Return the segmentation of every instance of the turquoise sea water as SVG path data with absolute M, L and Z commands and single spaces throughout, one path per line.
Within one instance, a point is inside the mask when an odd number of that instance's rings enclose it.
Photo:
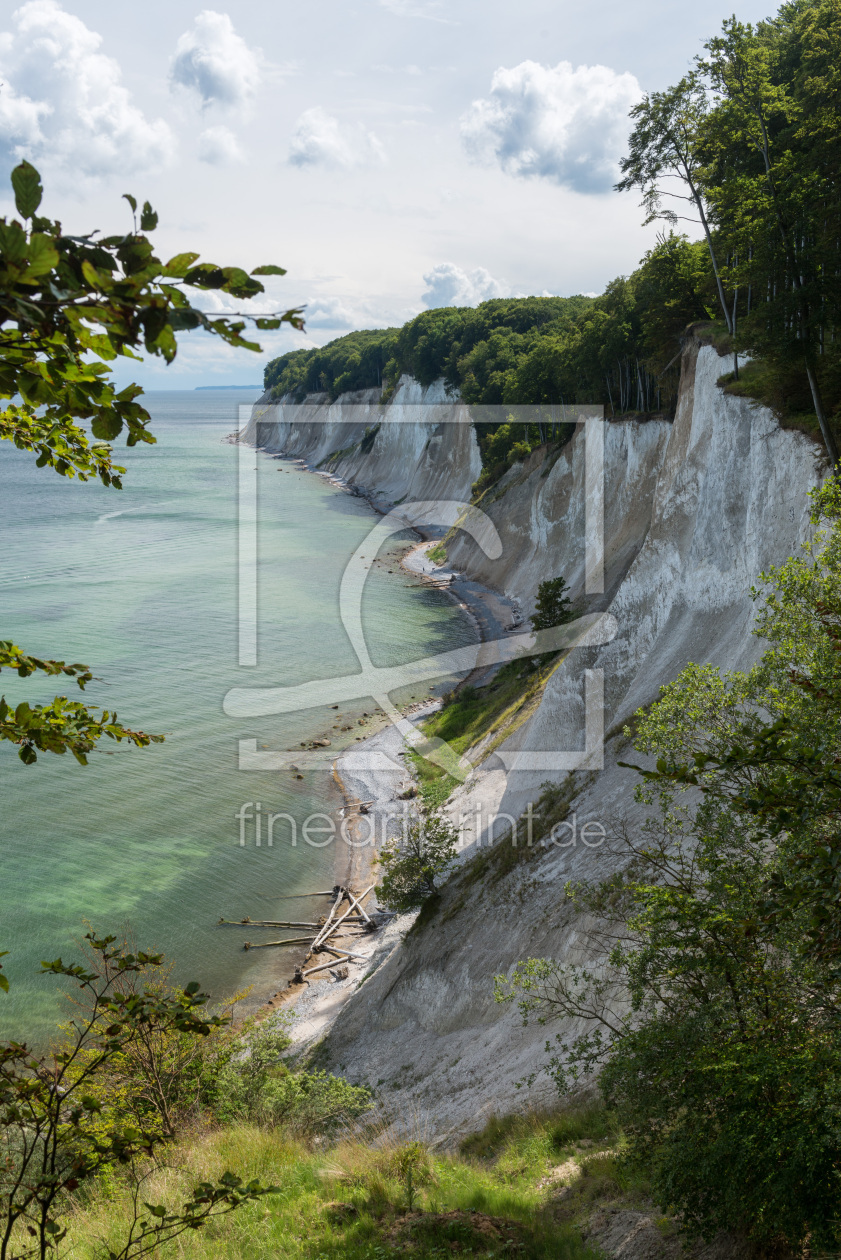
M 68 756 L 40 755 L 36 766 L 25 767 L 10 744 L 0 745 L 0 946 L 12 990 L 0 1003 L 0 1035 L 42 1038 L 59 1010 L 55 982 L 38 976 L 40 959 L 70 956 L 87 920 L 99 932 L 130 932 L 138 946 L 161 949 L 176 961 L 178 979 L 198 979 L 219 998 L 252 981 L 262 988 L 289 975 L 287 952 L 243 953 L 239 931 L 215 926 L 218 918 L 307 918 L 315 903 L 288 895 L 334 884 L 333 849 L 240 846 L 236 812 L 246 800 L 302 818 L 334 804 L 328 771 L 310 771 L 299 781 L 288 771 L 243 772 L 237 768 L 238 740 L 256 739 L 258 747 L 285 749 L 331 729 L 330 709 L 244 721 L 224 716 L 221 702 L 231 686 L 280 685 L 356 672 L 358 663 L 338 617 L 338 591 L 344 565 L 377 520 L 367 505 L 314 476 L 257 453 L 259 493 L 259 662 L 256 669 L 237 665 L 236 578 L 236 448 L 222 440 L 237 424 L 237 405 L 254 399 L 253 393 L 172 391 L 147 394 L 158 444 L 117 452 L 128 469 L 122 492 L 60 478 L 4 443 L 0 447 L 3 540 L 0 562 L 0 637 L 11 637 L 33 654 L 89 663 L 100 680 L 85 691 L 89 702 L 117 710 L 122 722 L 167 735 L 165 744 L 139 750 L 111 743 L 81 768 Z M 474 641 L 474 627 L 443 593 L 420 588 L 407 577 L 375 567 L 367 579 L 363 615 L 374 664 L 394 664 Z M 56 684 L 2 674 L 0 683 L 9 700 L 47 700 Z M 353 719 L 372 708 L 370 699 L 341 707 Z

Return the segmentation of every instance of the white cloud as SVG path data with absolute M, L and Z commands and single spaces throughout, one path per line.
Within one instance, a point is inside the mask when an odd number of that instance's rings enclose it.
M 449 24 L 450 20 L 442 15 L 443 0 L 380 0 L 381 5 L 397 16 L 417 17 Z
M 164 119 L 150 120 L 132 103 L 129 92 L 122 84 L 119 63 L 99 51 L 103 39 L 75 16 L 64 11 L 55 0 L 29 0 L 12 15 L 12 30 L 0 33 L 0 160 L 9 167 L 25 156 L 49 175 L 70 174 L 76 184 L 80 178 L 135 173 L 163 167 L 173 157 L 175 146 L 173 134 Z
M 261 81 L 262 56 L 259 52 L 250 48 L 236 32 L 229 15 L 204 9 L 196 18 L 191 28 L 180 36 L 171 68 L 171 79 L 173 83 L 197 94 L 203 106 L 217 105 L 236 110 L 242 110 L 249 105 Z
M 356 310 L 339 299 L 318 299 L 309 303 L 306 308 L 305 316 L 307 328 L 323 328 L 339 330 L 349 330 L 371 326 L 367 315 Z
M 629 130 L 628 111 L 643 95 L 637 79 L 630 73 L 619 74 L 603 65 L 573 67 L 569 61 L 550 68 L 527 60 L 510 69 L 498 68 L 492 79 L 490 98 L 476 100 L 461 121 L 462 138 L 469 155 L 480 162 L 497 161 L 504 171 L 519 177 L 541 176 L 584 193 L 608 191 L 618 177 L 618 164 Z
M 382 145 L 374 133 L 366 130 L 363 124 L 343 124 L 319 106 L 306 111 L 299 118 L 290 144 L 289 163 L 302 167 L 323 165 L 328 167 L 348 169 L 356 167 L 382 163 L 386 160 Z
M 209 164 L 223 166 L 233 165 L 244 161 L 244 157 L 236 137 L 230 129 L 224 126 L 215 126 L 206 129 L 199 135 L 197 149 L 199 159 Z
M 489 299 L 508 295 L 508 287 L 493 277 L 485 268 L 477 268 L 468 273 L 451 263 L 444 263 L 436 266 L 422 276 L 427 288 L 421 299 L 428 308 L 434 308 L 451 305 L 464 306 L 474 306 Z
M 420 76 L 423 73 L 420 67 L 414 64 L 409 64 L 401 66 L 396 66 L 388 64 L 377 64 L 371 67 L 374 71 L 385 74 L 393 74 L 406 75 L 414 77 Z

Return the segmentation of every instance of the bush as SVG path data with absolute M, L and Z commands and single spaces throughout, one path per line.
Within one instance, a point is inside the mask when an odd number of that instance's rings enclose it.
M 398 911 L 404 912 L 418 908 L 438 892 L 435 881 L 452 865 L 457 853 L 458 831 L 436 812 L 431 812 L 408 826 L 402 844 L 397 842 L 383 848 L 377 860 L 385 871 L 377 891 L 380 901 Z
M 216 1114 L 221 1121 L 244 1120 L 268 1126 L 282 1126 L 298 1134 L 329 1133 L 366 1111 L 372 1102 L 369 1091 L 322 1070 L 292 1070 L 283 1060 L 283 1053 L 290 1045 L 288 1029 L 291 1016 L 281 1016 L 250 1030 L 241 1042 L 241 1053 L 227 1063 L 218 1076 Z

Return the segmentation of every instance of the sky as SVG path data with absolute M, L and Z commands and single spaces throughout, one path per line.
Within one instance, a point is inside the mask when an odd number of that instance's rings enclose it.
M 106 0 L 28 0 L 0 8 L 0 189 L 8 189 L 8 172 L 24 156 L 39 168 L 46 188 L 42 210 L 74 232 L 129 230 L 131 223 L 125 192 L 152 203 L 161 218 L 153 239 L 163 259 L 189 249 L 220 265 L 279 264 L 288 270 L 252 305 L 266 311 L 306 304 L 307 331 L 261 334 L 262 355 L 235 350 L 204 334 L 189 334 L 169 369 L 155 359 L 119 366 L 116 376 L 154 389 L 260 383 L 265 362 L 289 349 L 323 344 L 353 329 L 399 325 L 426 308 L 511 295 L 597 293 L 616 275 L 629 273 L 655 240 L 657 226 L 643 227 L 637 195 L 612 191 L 628 132 L 628 111 L 644 94 L 676 83 L 732 10 L 733 0 L 690 6 L 656 0 L 388 0 L 251 0 L 247 6 L 207 8 L 182 0 L 125 5 Z M 741 0 L 736 14 L 754 22 L 771 12 L 761 0 Z M 225 297 L 205 301 L 218 310 L 249 309 Z M 11 196 L 0 191 L 0 214 L 14 213 Z

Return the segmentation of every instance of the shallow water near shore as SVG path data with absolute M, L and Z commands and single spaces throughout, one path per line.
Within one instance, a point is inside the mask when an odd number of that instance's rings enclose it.
M 363 732 L 356 719 L 373 708 L 369 697 L 341 705 L 341 722 L 355 731 L 335 732 L 336 715 L 330 708 L 249 720 L 225 717 L 222 701 L 230 687 L 284 685 L 357 672 L 359 666 L 338 614 L 338 591 L 345 563 L 378 520 L 367 504 L 286 463 L 255 452 L 259 489 L 259 597 L 258 666 L 246 669 L 237 665 L 236 548 L 237 448 L 222 441 L 237 425 L 237 404 L 253 401 L 254 393 L 171 391 L 146 395 L 158 445 L 116 450 L 128 470 L 122 492 L 70 481 L 34 467 L 34 458 L 0 444 L 0 487 L 5 511 L 0 583 L 0 632 L 34 654 L 87 662 L 98 678 L 84 693 L 90 703 L 116 710 L 124 724 L 167 735 L 164 744 L 140 750 L 108 742 L 84 769 L 70 758 L 41 754 L 35 766 L 25 767 L 10 744 L 0 745 L 0 942 L 11 989 L 0 1005 L 0 1035 L 44 1039 L 60 1012 L 56 981 L 39 977 L 40 960 L 71 956 L 87 921 L 99 932 L 130 933 L 139 947 L 160 949 L 175 961 L 178 980 L 198 979 L 218 998 L 252 983 L 256 995 L 281 987 L 290 972 L 288 951 L 243 952 L 241 930 L 215 926 L 220 916 L 306 920 L 325 907 L 315 899 L 289 899 L 293 893 L 332 887 L 337 858 L 333 847 L 291 846 L 286 831 L 272 848 L 255 846 L 253 824 L 243 830 L 235 814 L 245 802 L 260 802 L 263 812 L 287 812 L 297 821 L 338 804 L 329 771 L 239 771 L 238 740 L 256 740 L 258 748 L 291 749 L 316 736 L 328 736 L 337 749 Z M 373 663 L 387 666 L 476 641 L 474 625 L 446 596 L 382 565 L 368 575 L 362 608 Z M 0 683 L 9 701 L 46 701 L 56 692 L 55 684 L 3 674 Z

